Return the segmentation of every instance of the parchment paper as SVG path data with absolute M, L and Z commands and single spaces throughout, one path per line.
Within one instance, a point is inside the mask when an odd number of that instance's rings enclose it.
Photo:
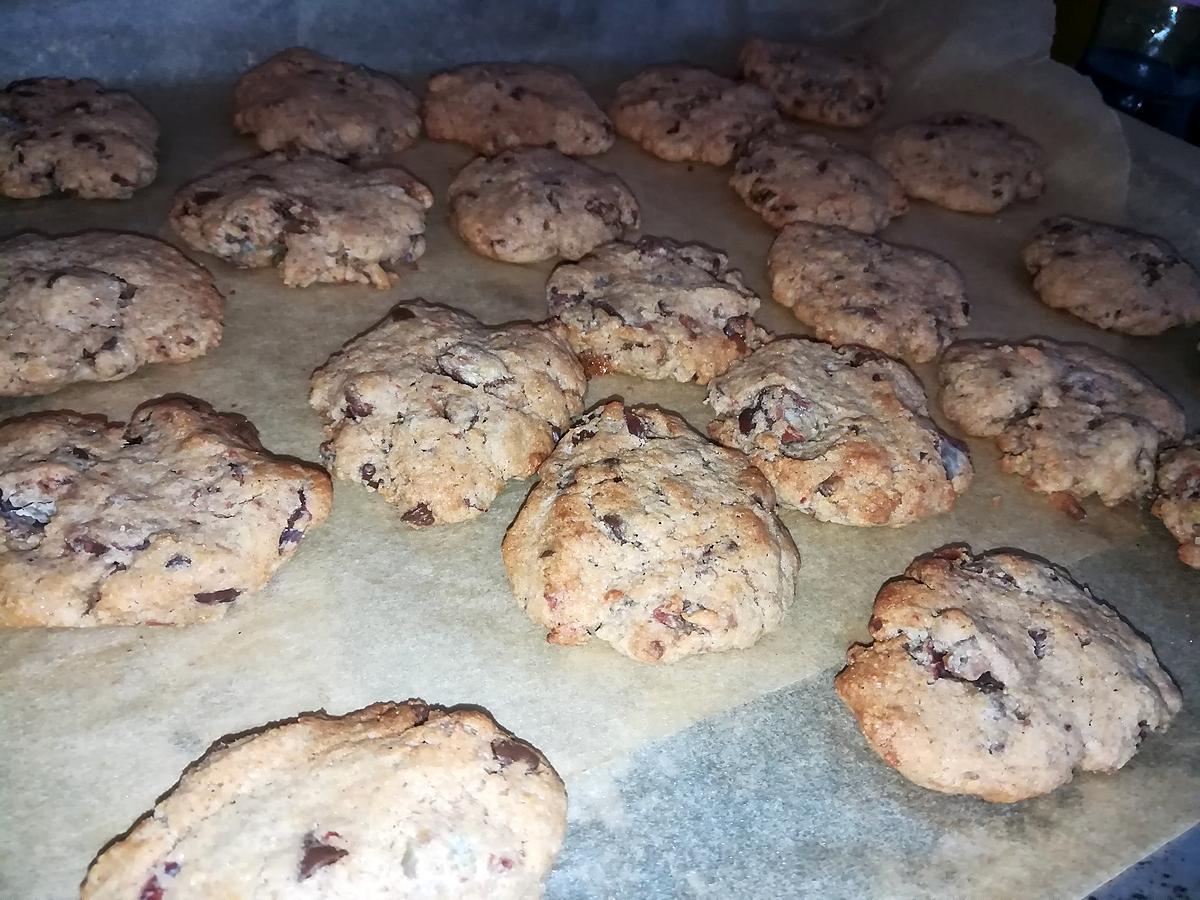
M 971 442 L 977 480 L 950 516 L 896 530 L 851 530 L 784 513 L 803 557 L 797 601 L 783 628 L 752 649 L 649 668 L 600 646 L 551 648 L 510 598 L 497 547 L 530 484 L 512 484 L 481 520 L 415 533 L 377 495 L 337 482 L 334 513 L 260 595 L 243 597 L 227 620 L 203 627 L 8 632 L 0 641 L 0 896 L 36 900 L 71 896 L 95 851 L 133 822 L 218 737 L 307 710 L 346 711 L 383 698 L 478 704 L 548 753 L 572 792 L 572 826 L 549 894 L 554 897 L 864 895 L 1060 896 L 1084 891 L 1200 818 L 1200 728 L 1193 710 L 1200 677 L 1194 646 L 1200 578 L 1174 561 L 1174 542 L 1143 510 L 1088 505 L 1088 519 L 1076 523 L 996 469 L 992 444 Z M 918 553 L 963 538 L 977 548 L 1018 545 L 1069 565 L 1150 637 L 1190 701 L 1176 723 L 1116 777 L 1089 776 L 1043 800 L 1002 808 L 917 790 L 874 759 L 831 690 L 847 644 L 863 637 L 874 592 Z M 1043 200 L 989 217 L 965 217 L 920 204 L 886 231 L 887 238 L 935 249 L 963 268 L 972 295 L 971 335 L 1019 337 L 1037 333 L 1090 341 L 1134 360 L 1186 404 L 1193 428 L 1198 420 L 1195 332 L 1148 340 L 1108 335 L 1039 305 L 1030 293 L 1018 249 L 1041 216 L 1067 211 L 1118 219 L 1123 215 L 1130 160 L 1121 128 L 1087 81 L 1045 60 L 1051 4 L 922 3 L 892 5 L 868 21 L 873 2 L 810 19 L 820 33 L 848 37 L 884 56 L 900 75 L 889 122 L 949 104 L 1007 117 L 1047 147 L 1050 188 Z M 242 272 L 205 257 L 228 301 L 225 338 L 219 350 L 189 365 L 153 367 L 119 383 L 78 386 L 38 400 L 0 401 L 0 415 L 63 407 L 124 417 L 144 399 L 181 390 L 252 418 L 270 449 L 315 459 L 321 426 L 306 402 L 309 371 L 400 298 L 418 296 L 459 306 L 489 321 L 544 316 L 543 285 L 551 265 L 513 266 L 475 258 L 446 226 L 444 187 L 471 155 L 462 147 L 422 142 L 401 158 L 440 198 L 429 218 L 429 252 L 392 291 L 347 287 L 282 288 L 274 270 Z M 218 163 L 253 152 L 228 126 L 231 70 L 303 35 L 313 46 L 397 71 L 437 67 L 424 48 L 410 60 L 399 48 L 402 20 L 354 29 L 356 4 L 269 6 L 297 30 L 211 30 L 212 3 L 193 10 L 202 43 L 230 37 L 220 84 L 138 88 L 164 124 L 161 178 L 129 202 L 0 201 L 0 235 L 34 227 L 52 234 L 102 226 L 170 236 L 163 223 L 175 188 Z M 660 162 L 621 140 L 595 163 L 623 174 L 643 204 L 644 233 L 701 239 L 726 250 L 765 297 L 765 260 L 773 233 L 727 188 L 725 170 Z M 743 32 L 802 33 L 806 22 L 782 3 L 743 3 L 702 27 L 689 18 L 678 42 L 663 37 L 676 20 L 661 22 L 656 56 L 641 35 L 619 56 L 620 24 L 560 3 L 557 22 L 583 16 L 616 74 L 705 45 L 725 65 Z M 700 388 L 611 377 L 592 382 L 589 403 L 614 395 L 677 409 L 701 429 L 708 419 Z M 88 49 L 86 28 L 49 55 L 12 39 L 6 57 L 86 74 L 112 62 Z M 174 80 L 149 20 L 137 19 L 144 45 L 130 67 L 162 82 L 186 80 L 194 55 L 183 54 Z M 803 329 L 768 299 L 760 319 L 781 333 Z M 1158 227 L 1176 240 L 1197 226 L 1193 209 Z M 35 42 L 45 33 L 18 13 L 8 34 Z M 513 22 L 508 33 L 516 50 L 532 47 L 537 31 Z M 1166 169 L 1147 182 L 1166 204 L 1176 190 Z M 1195 152 L 1178 144 L 1179 168 L 1196 176 Z M 549 45 L 537 57 L 574 61 Z M 838 139 L 862 147 L 867 136 L 847 133 Z

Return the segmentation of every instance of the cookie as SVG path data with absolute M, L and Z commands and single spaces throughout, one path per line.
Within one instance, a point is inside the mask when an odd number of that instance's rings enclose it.
M 487 63 L 469 65 L 437 74 L 430 78 L 424 108 L 425 129 L 431 139 L 461 142 L 488 156 L 513 148 L 531 146 L 552 148 L 571 156 L 595 155 L 610 149 L 614 138 L 613 126 L 575 75 L 558 66 L 523 63 Z
M 896 128 L 876 137 L 871 154 L 902 186 L 909 197 L 928 201 L 954 211 L 984 214 L 996 213 L 1017 200 L 1030 200 L 1040 196 L 1044 188 L 1042 152 L 1037 144 L 1000 120 L 972 113 L 943 113 Z
M 138 408 L 128 424 L 65 411 L 39 413 L 0 422 L 0 627 L 50 626 L 185 625 L 222 617 L 239 596 L 260 589 L 294 552 L 307 531 L 327 518 L 332 498 L 329 477 L 321 468 L 266 452 L 250 422 L 238 415 L 217 413 L 203 401 L 177 396 L 147 402 Z
M 1064 493 L 1079 501 L 1095 493 L 1106 506 L 1145 496 L 1153 485 L 1155 459 L 1160 449 L 1183 438 L 1185 419 L 1178 404 L 1131 365 L 1092 346 L 1039 339 L 1023 342 L 963 341 L 950 346 L 940 363 L 941 405 L 946 415 L 970 435 L 995 438 L 1002 455 L 1001 469 L 1024 477 L 1030 489 L 1046 493 Z
M 0 196 L 24 199 L 37 198 L 59 191 L 90 199 L 125 199 L 154 180 L 157 173 L 156 147 L 160 127 L 152 114 L 127 92 L 110 90 L 90 79 L 34 78 L 11 82 L 0 94 Z
M 1200 434 L 1185 441 L 1179 446 L 1164 451 L 1159 458 L 1156 479 L 1157 492 L 1152 511 L 1163 523 L 1180 544 L 1178 553 L 1181 561 L 1194 568 L 1200 568 Z
M 973 795 L 994 802 L 1014 802 L 1048 793 L 1070 781 L 1075 771 L 1114 772 L 1130 761 L 1146 733 L 1165 730 L 1182 705 L 1179 691 L 1159 663 L 1150 645 L 1065 569 L 1019 550 L 974 554 L 959 544 L 916 559 L 901 577 L 887 582 L 877 595 L 870 624 L 871 644 L 851 647 L 847 666 L 835 678 L 836 691 L 857 719 L 869 745 L 889 765 L 920 786 L 945 793 Z
M 771 482 L 781 503 L 788 504 L 822 521 L 854 526 L 903 525 L 948 511 L 972 480 L 973 470 L 967 450 L 936 427 L 929 417 L 923 384 L 902 363 L 862 347 L 837 347 L 804 338 L 783 338 L 756 351 L 713 382 L 706 399 L 717 417 L 708 426 L 708 434 L 720 443 L 746 453 Z
M 874 120 L 882 111 L 892 82 L 888 73 L 865 56 L 842 52 L 813 44 L 780 42 L 754 38 L 744 43 L 740 56 L 740 64 L 744 78 L 769 90 L 784 113 L 794 118 L 841 127 L 862 127 Z
M 1051 308 L 1062 309 L 1097 327 L 1134 335 L 1157 335 L 1172 327 L 1200 322 L 1200 277 L 1167 240 L 1136 231 L 1069 216 L 1061 216 L 1043 221 L 1041 228 L 1024 249 L 1023 258 L 1040 300 Z
M 729 265 L 728 255 L 700 243 L 684 243 L 657 237 L 645 237 L 634 243 L 615 242 L 605 245 L 574 264 L 563 263 L 554 270 L 547 284 L 548 310 L 566 325 L 569 339 L 589 375 L 622 373 L 649 379 L 668 379 L 706 383 L 770 337 L 751 317 L 761 303 L 758 297 L 745 285 L 740 272 Z
M 774 228 L 780 229 L 796 221 L 843 227 L 866 233 L 874 233 L 907 211 L 908 204 L 901 186 L 875 162 L 819 135 L 805 132 L 794 125 L 782 124 L 762 131 L 751 138 L 737 158 L 730 184 L 748 206 Z
M 370 159 L 405 150 L 418 138 L 421 123 L 418 98 L 392 77 L 360 65 L 350 65 L 306 48 L 294 47 L 275 54 L 240 77 L 234 91 L 234 125 L 240 133 L 252 136 L 264 151 L 288 150 L 317 152 L 338 159 Z
M 486 326 L 464 312 L 415 300 L 398 303 L 380 323 L 352 340 L 312 375 L 310 404 L 323 415 L 327 440 L 321 449 L 335 476 L 363 484 L 403 511 L 402 521 L 417 527 L 464 521 L 485 512 L 508 480 L 530 477 L 552 449 L 558 435 L 581 409 L 586 379 L 557 321 Z
M 703 68 L 679 65 L 649 67 L 620 85 L 610 113 L 619 134 L 637 143 L 653 155 L 668 161 L 695 161 L 720 166 L 730 162 L 739 146 L 755 129 L 778 118 L 774 101 L 769 92 L 755 85 L 736 82 Z
M 0 396 L 45 395 L 75 382 L 120 380 L 151 362 L 188 362 L 216 347 L 221 340 L 223 300 L 208 272 L 162 241 L 137 235 L 96 231 L 54 238 L 29 233 L 0 242 Z
M 932 361 L 968 322 L 969 309 L 963 277 L 954 265 L 929 251 L 890 243 L 840 227 L 795 222 L 782 230 L 769 251 L 768 264 L 774 300 L 787 307 L 822 340 L 838 344 L 861 344 L 917 364 Z
M 589 412 L 570 430 L 538 471 L 538 481 L 502 542 L 502 556 L 515 597 L 533 621 L 547 629 L 548 642 L 573 646 L 597 637 L 629 657 L 648 663 L 670 663 L 691 655 L 747 647 L 778 626 L 793 599 L 799 557 L 789 534 L 774 512 L 775 500 L 770 485 L 744 455 L 708 442 L 677 416 L 656 408 L 611 402 Z
M 92 865 L 80 892 L 82 900 L 181 900 L 185 898 L 489 898 L 539 898 L 566 831 L 566 795 L 562 781 L 539 751 L 511 734 L 480 709 L 442 709 L 412 699 L 404 703 L 379 703 L 342 716 L 310 714 L 217 742 L 129 832 L 102 851 Z
M 618 176 L 598 169 L 551 149 L 533 148 L 504 152 L 492 158 L 478 157 L 460 172 L 449 187 L 450 222 L 460 236 L 477 254 L 506 262 L 525 263 L 560 257 L 576 260 L 604 242 L 625 237 L 637 229 L 640 217 L 639 205 L 624 181 Z
M 284 285 L 301 288 L 317 282 L 369 284 L 382 290 L 391 286 L 400 271 L 424 254 L 425 212 L 434 202 L 429 189 L 402 168 L 392 167 L 360 171 L 325 157 L 314 155 L 292 158 L 276 153 L 226 166 L 185 186 L 176 196 L 169 218 L 174 229 L 187 244 L 243 268 L 278 265 Z

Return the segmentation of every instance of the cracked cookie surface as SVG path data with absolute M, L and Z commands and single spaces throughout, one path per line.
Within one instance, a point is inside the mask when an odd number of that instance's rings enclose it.
M 203 401 L 175 396 L 140 405 L 128 425 L 66 411 L 39 413 L 0 422 L 0 627 L 192 624 L 223 616 L 235 598 L 261 588 L 296 549 L 307 530 L 325 521 L 332 501 L 329 477 L 320 467 L 273 455 L 264 450 L 252 425 L 241 416 L 217 413 Z
M 424 109 L 425 129 L 430 139 L 463 142 L 482 154 L 491 156 L 505 149 L 527 146 L 549 147 L 571 156 L 594 155 L 610 149 L 614 138 L 613 125 L 596 104 L 577 77 L 565 69 L 551 65 L 499 62 L 468 65 L 435 75 L 429 80 Z
M 761 304 L 758 297 L 746 287 L 740 272 L 730 266 L 727 254 L 699 243 L 685 243 L 657 237 L 645 237 L 635 243 L 616 242 L 603 246 L 576 263 L 557 266 L 547 284 L 548 309 L 567 326 L 569 340 L 589 375 L 623 373 L 650 379 L 668 379 L 706 383 L 770 337 L 751 317 Z
M 754 38 L 745 42 L 740 55 L 740 64 L 744 78 L 770 91 L 784 113 L 794 118 L 843 127 L 861 127 L 870 123 L 882 112 L 891 84 L 890 77 L 884 69 L 863 55 L 843 52 L 813 44 L 780 42 Z
M 94 231 L 66 237 L 48 237 L 29 233 L 0 242 L 0 396 L 48 394 L 74 382 L 116 380 L 128 376 L 147 363 L 184 362 L 201 356 L 218 345 L 221 337 L 223 300 L 208 272 L 165 242 L 137 235 Z
M 792 124 L 780 124 L 754 135 L 737 156 L 730 184 L 748 206 L 763 217 L 768 224 L 779 229 L 796 221 L 844 227 L 860 232 L 874 233 L 908 210 L 908 204 L 901 186 L 882 168 L 872 160 L 819 135 L 806 132 Z
M 187 244 L 243 268 L 277 265 L 285 286 L 302 287 L 319 282 L 369 284 L 382 290 L 391 286 L 398 272 L 424 254 L 425 213 L 434 200 L 429 189 L 401 167 L 389 167 L 360 171 L 323 156 L 312 155 L 290 158 L 279 152 L 223 167 L 183 187 L 176 196 L 170 215 L 171 226 Z
M 703 68 L 679 65 L 651 66 L 620 85 L 610 111 L 618 133 L 637 143 L 650 153 L 668 161 L 696 161 L 720 166 L 729 163 L 740 144 L 756 129 L 779 116 L 769 92 L 755 85 L 736 82 Z
M 309 714 L 216 743 L 129 833 L 98 854 L 81 889 L 81 900 L 223 900 L 234 897 L 357 899 L 369 896 L 431 900 L 522 900 L 539 897 L 565 834 L 567 800 L 562 780 L 538 750 L 504 730 L 483 710 L 445 709 L 412 700 L 402 703 L 380 703 L 340 716 Z
M 939 377 L 942 386 L 940 404 L 946 415 L 969 435 L 994 438 L 1002 454 L 1001 469 L 1022 476 L 1032 490 L 1052 494 L 1063 493 L 1079 501 L 1094 494 L 1107 506 L 1147 495 L 1153 484 L 1156 458 L 1160 449 L 1183 438 L 1185 419 L 1177 403 L 1131 365 L 1092 346 L 1040 339 L 1019 343 L 964 341 L 952 345 L 941 358 Z
M 974 475 L 968 452 L 929 420 L 924 388 L 914 374 L 897 361 L 862 347 L 836 347 L 809 339 L 783 337 L 752 353 L 711 384 L 707 400 L 717 416 L 707 429 L 713 439 L 747 454 L 772 483 L 780 500 L 823 521 L 849 525 L 901 525 L 948 511 Z
M 337 159 L 369 159 L 404 150 L 418 138 L 421 124 L 418 98 L 393 77 L 360 65 L 349 64 L 299 46 L 278 52 L 240 77 L 234 91 L 234 124 L 240 133 L 251 135 L 264 151 L 299 150 L 321 153 Z
M 877 595 L 870 624 L 871 644 L 851 647 L 848 664 L 834 680 L 837 693 L 854 714 L 871 748 L 890 766 L 918 785 L 945 793 L 974 795 L 993 802 L 1013 802 L 1048 793 L 1071 780 L 1074 771 L 1114 772 L 1131 760 L 1145 733 L 1164 730 L 1182 705 L 1179 691 L 1159 663 L 1151 646 L 1061 567 L 1020 551 L 995 551 L 974 556 L 969 549 L 955 545 L 916 559 L 901 578 L 890 580 Z
M 310 404 L 324 416 L 327 441 L 323 448 L 335 476 L 364 484 L 402 511 L 405 523 L 419 527 L 466 520 L 485 512 L 508 480 L 530 477 L 581 408 L 587 381 L 558 321 L 487 326 L 461 311 L 416 300 L 399 303 L 379 324 L 349 342 L 312 375 Z
M 943 113 L 887 131 L 875 139 L 871 154 L 902 186 L 909 197 L 925 200 L 955 211 L 983 214 L 995 213 L 1017 200 L 1030 200 L 1040 196 L 1044 189 L 1041 148 L 1003 121 L 972 113 Z
M 957 331 L 967 325 L 969 310 L 963 277 L 952 263 L 927 250 L 894 244 L 840 227 L 795 223 L 783 228 L 770 249 L 768 263 L 774 299 L 788 308 L 822 340 L 838 344 L 861 344 L 917 364 L 931 361 L 952 341 Z
M 1156 477 L 1156 495 L 1152 510 L 1180 544 L 1178 554 L 1181 561 L 1191 567 L 1200 569 L 1200 435 L 1194 435 L 1178 446 L 1164 451 L 1159 458 Z
M 479 255 L 507 262 L 526 263 L 559 257 L 576 260 L 607 241 L 623 238 L 637 229 L 640 218 L 639 205 L 622 178 L 550 149 L 532 148 L 502 152 L 493 158 L 479 157 L 462 169 L 451 184 L 448 193 L 451 223 L 462 239 Z
M 38 198 L 59 191 L 88 199 L 124 199 L 153 181 L 157 173 L 156 146 L 160 127 L 152 114 L 127 92 L 107 89 L 90 79 L 35 78 L 12 82 L 0 94 L 0 195 L 22 199 Z
M 793 600 L 799 558 L 793 541 L 774 511 L 774 495 L 768 482 L 743 454 L 706 441 L 677 416 L 655 408 L 611 402 L 582 416 L 538 471 L 538 481 L 503 540 L 502 556 L 515 597 L 532 620 L 548 630 L 548 642 L 571 645 L 598 638 L 625 655 L 644 662 L 669 663 L 694 654 L 749 647 L 778 626 Z
M 1043 304 L 1066 311 L 1097 327 L 1134 335 L 1156 335 L 1172 327 L 1200 322 L 1200 276 L 1167 240 L 1149 234 L 1074 217 L 1062 216 L 1046 220 L 1023 252 L 1023 260 L 1033 279 L 1033 286 Z

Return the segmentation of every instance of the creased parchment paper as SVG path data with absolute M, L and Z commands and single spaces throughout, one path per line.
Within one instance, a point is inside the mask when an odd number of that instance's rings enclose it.
M 572 793 L 572 826 L 549 892 L 552 897 L 865 895 L 1062 896 L 1083 892 L 1200 818 L 1197 627 L 1200 577 L 1175 562 L 1173 541 L 1143 510 L 1089 505 L 1086 521 L 1074 522 L 997 470 L 992 444 L 972 441 L 976 482 L 951 515 L 898 530 L 855 530 L 784 514 L 803 556 L 797 601 L 783 628 L 752 649 L 658 667 L 636 664 L 603 646 L 551 647 L 510 598 L 498 544 L 530 484 L 512 484 L 487 515 L 471 523 L 419 532 L 403 526 L 396 511 L 355 484 L 336 483 L 334 513 L 261 594 L 243 597 L 226 621 L 201 627 L 8 632 L 0 645 L 0 897 L 36 900 L 71 897 L 95 851 L 130 825 L 217 737 L 308 710 L 346 711 L 383 698 L 478 704 L 549 754 Z M 1071 566 L 1151 638 L 1185 692 L 1185 713 L 1116 777 L 1086 776 L 1048 798 L 1005 809 L 920 791 L 874 760 L 832 692 L 831 680 L 850 641 L 863 638 L 872 597 L 913 555 L 964 538 L 978 548 L 1018 545 Z M 694 45 L 723 46 L 711 63 L 728 65 L 743 33 L 831 34 L 872 49 L 896 69 L 899 83 L 887 123 L 951 105 L 1007 117 L 1046 146 L 1050 187 L 1043 200 L 989 217 L 965 217 L 916 203 L 884 236 L 937 250 L 963 268 L 974 313 L 968 335 L 1018 337 L 1036 333 L 1090 341 L 1134 360 L 1186 404 L 1193 429 L 1198 423 L 1195 332 L 1138 340 L 1103 334 L 1035 302 L 1020 263 L 1020 246 L 1041 216 L 1067 211 L 1121 220 L 1130 161 L 1121 127 L 1086 81 L 1047 60 L 1050 3 L 889 4 L 873 19 L 876 2 L 805 18 L 783 3 L 750 2 L 721 20 L 722 35 L 667 44 L 659 57 L 620 57 L 610 22 L 611 73 L 621 74 Z M 430 215 L 429 250 L 415 271 L 387 293 L 354 287 L 282 288 L 274 270 L 242 272 L 205 257 L 227 298 L 226 335 L 219 350 L 189 365 L 153 367 L 119 383 L 74 387 L 43 399 L 0 402 L 0 415 L 62 407 L 123 417 L 146 398 L 180 390 L 251 417 L 270 449 L 314 459 L 321 439 L 318 417 L 306 406 L 307 375 L 345 340 L 374 322 L 399 298 L 418 296 L 464 308 L 488 321 L 544 316 L 543 284 L 550 265 L 517 267 L 475 258 L 446 227 L 445 187 L 470 154 L 461 147 L 422 142 L 401 158 L 440 199 Z M 219 162 L 251 154 L 229 125 L 230 73 L 219 85 L 138 89 L 164 124 L 161 178 L 130 202 L 0 201 L 0 235 L 32 228 L 54 233 L 106 226 L 170 237 L 164 221 L 175 188 Z M 774 234 L 727 188 L 725 170 L 663 163 L 621 140 L 594 163 L 622 174 L 643 203 L 645 233 L 704 240 L 725 250 L 765 297 L 765 255 Z M 303 35 L 317 47 L 400 72 L 436 66 L 422 55 L 410 68 L 395 25 L 354 32 L 333 8 L 303 3 L 296 32 L 271 42 L 256 24 L 259 46 L 239 66 Z M 588 402 L 616 395 L 677 409 L 701 429 L 708 420 L 700 388 L 609 377 L 591 383 Z M 1180 163 L 1141 181 L 1171 203 L 1174 172 L 1200 180 L 1196 151 L 1177 144 Z M 85 74 L 99 63 L 57 35 L 68 72 Z M 1176 240 L 1196 231 L 1194 207 L 1155 225 Z M 779 332 L 802 331 L 785 310 L 767 300 L 760 319 Z M 36 58 L 13 43 L 6 58 Z M 18 15 L 11 34 L 32 34 Z M 838 138 L 865 147 L 866 134 Z

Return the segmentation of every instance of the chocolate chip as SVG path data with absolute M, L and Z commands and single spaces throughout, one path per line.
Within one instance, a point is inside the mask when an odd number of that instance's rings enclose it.
M 833 475 L 820 483 L 817 487 L 817 492 L 826 497 L 830 497 L 835 493 L 842 482 L 841 476 Z
M 299 543 L 304 535 L 303 530 L 294 527 L 303 521 L 307 522 L 311 517 L 306 505 L 306 498 L 303 490 L 298 490 L 299 506 L 290 514 L 285 527 L 280 536 L 278 547 L 280 554 L 289 547 Z
M 416 314 L 409 308 L 404 306 L 397 306 L 390 312 L 390 319 L 393 321 L 402 321 L 415 318 Z
M 1047 633 L 1046 629 L 1029 629 L 1028 634 L 1033 642 L 1033 651 L 1036 658 L 1040 660 L 1044 658 L 1046 645 Z
M 74 458 L 89 462 L 92 458 L 91 454 L 85 449 L 77 447 L 73 447 L 69 452 Z
M 992 676 L 990 672 L 985 672 L 972 682 L 980 692 L 987 694 L 1004 691 L 1005 686 L 1004 684 Z
M 494 758 L 504 767 L 519 762 L 524 763 L 530 771 L 538 770 L 540 763 L 540 759 L 537 753 L 526 745 L 514 739 L 498 738 L 491 742 L 491 748 Z
M 85 552 L 93 556 L 100 556 L 104 554 L 109 550 L 108 546 L 86 535 L 81 535 L 73 538 L 68 541 L 69 548 L 74 552 Z
M 609 531 L 613 539 L 622 544 L 627 543 L 624 527 L 625 523 L 622 517 L 616 514 L 606 514 L 600 518 Z
M 227 464 L 230 470 L 231 477 L 240 485 L 245 483 L 245 466 L 236 462 L 232 462 Z
M 589 213 L 599 218 L 607 225 L 612 226 L 618 223 L 620 218 L 620 213 L 619 209 L 615 204 L 595 198 L 591 198 L 585 204 L 585 210 Z
M 356 421 L 370 416 L 374 411 L 374 406 L 363 400 L 348 390 L 345 395 L 346 401 L 346 405 L 345 409 L 348 416 Z
M 738 418 L 738 426 L 741 434 L 749 434 L 754 428 L 754 416 L 757 410 L 757 407 L 747 407 L 740 412 Z
M 334 846 L 325 842 L 310 832 L 305 837 L 302 845 L 303 853 L 299 864 L 298 879 L 302 881 L 307 880 L 316 871 L 337 862 L 348 855 L 348 851 Z M 336 833 L 330 832 L 326 836 L 331 836 Z
M 434 524 L 435 518 L 427 504 L 423 503 L 419 503 L 407 511 L 402 516 L 402 520 L 414 525 L 423 527 Z
M 624 419 L 627 429 L 631 435 L 639 437 L 644 436 L 647 430 L 646 423 L 643 419 L 630 409 L 624 410 Z
M 73 144 L 77 146 L 81 146 L 89 143 L 92 139 L 91 135 L 84 132 L 79 132 L 73 138 Z
M 380 480 L 374 480 L 377 473 L 376 467 L 370 463 L 365 463 L 360 468 L 360 478 L 365 484 L 374 489 L 378 489 L 383 482 Z
M 129 187 L 135 183 L 117 174 L 112 174 L 109 179 L 114 183 L 120 185 Z
M 171 570 L 176 570 L 190 567 L 192 560 L 188 557 L 182 554 L 175 554 L 166 561 L 165 568 Z
M 194 598 L 197 602 L 208 605 L 231 602 L 237 598 L 242 591 L 238 589 L 234 589 L 230 588 L 211 592 L 203 592 L 194 594 Z
M 220 196 L 220 192 L 213 190 L 198 190 L 193 193 L 189 199 L 189 201 L 197 206 L 203 206 L 216 199 Z

